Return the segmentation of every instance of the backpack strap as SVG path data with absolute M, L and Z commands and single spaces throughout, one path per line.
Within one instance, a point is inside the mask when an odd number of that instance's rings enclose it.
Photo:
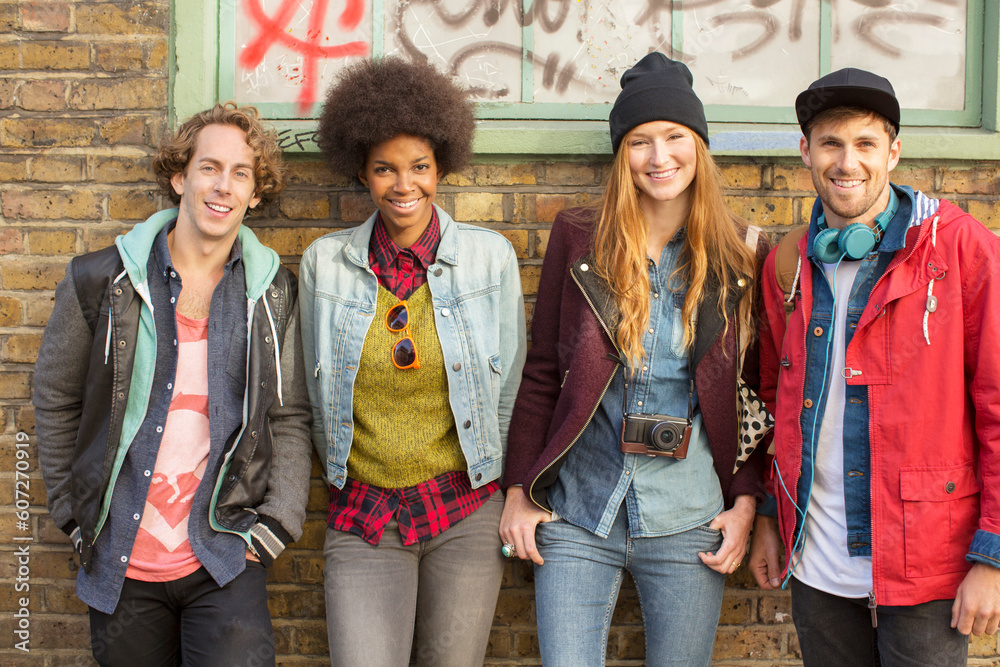
M 802 267 L 802 260 L 798 248 L 798 243 L 808 232 L 808 225 L 801 225 L 786 234 L 778 243 L 774 261 L 776 279 L 784 294 L 784 305 L 786 321 L 794 309 L 795 301 L 795 294 L 797 290 Z

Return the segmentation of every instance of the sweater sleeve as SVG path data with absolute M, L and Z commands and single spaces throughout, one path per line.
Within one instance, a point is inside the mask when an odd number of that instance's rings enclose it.
M 545 446 L 550 424 L 561 387 L 559 355 L 561 299 L 569 271 L 569 236 L 572 232 L 564 211 L 557 215 L 550 233 L 533 313 L 531 332 L 531 348 L 527 356 L 508 434 L 507 462 L 503 482 L 504 487 L 529 483 L 528 474 L 540 457 Z

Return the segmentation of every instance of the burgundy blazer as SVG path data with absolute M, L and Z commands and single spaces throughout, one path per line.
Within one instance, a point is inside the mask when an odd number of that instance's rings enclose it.
M 535 504 L 549 510 L 545 491 L 555 480 L 562 463 L 592 417 L 619 366 L 617 349 L 610 335 L 618 316 L 605 284 L 586 265 L 591 249 L 595 214 L 591 208 L 566 209 L 556 216 L 547 246 L 532 323 L 532 340 L 510 425 L 503 487 L 521 484 Z M 733 469 L 737 453 L 739 421 L 736 374 L 736 327 L 730 326 L 723 335 L 724 323 L 718 311 L 716 293 L 708 290 L 699 311 L 698 327 L 692 361 L 699 404 L 727 508 L 731 507 L 737 495 L 754 495 L 760 502 L 763 498 L 764 447 L 758 447 L 734 476 Z M 746 352 L 743 378 L 755 391 L 760 386 L 756 343 Z M 758 272 L 769 250 L 770 243 L 761 234 L 757 248 Z M 726 308 L 731 315 L 740 295 L 735 295 Z

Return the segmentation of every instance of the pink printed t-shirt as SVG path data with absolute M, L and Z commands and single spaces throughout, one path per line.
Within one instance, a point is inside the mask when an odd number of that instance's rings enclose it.
M 126 574 L 128 578 L 150 582 L 173 581 L 193 573 L 201 566 L 191 547 L 188 536 L 188 520 L 193 499 L 206 468 L 210 445 L 208 401 L 207 352 L 208 317 L 196 321 L 176 312 L 178 350 L 177 365 L 172 398 L 139 528 Z

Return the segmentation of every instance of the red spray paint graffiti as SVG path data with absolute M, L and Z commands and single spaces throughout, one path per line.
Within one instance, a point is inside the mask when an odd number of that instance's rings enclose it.
M 239 65 L 245 69 L 253 69 L 260 63 L 268 50 L 277 42 L 303 56 L 302 86 L 297 100 L 300 113 L 305 114 L 316 101 L 316 88 L 318 60 L 351 56 L 367 56 L 371 46 L 361 40 L 332 46 L 319 46 L 328 6 L 328 0 L 313 0 L 305 40 L 292 36 L 289 25 L 302 0 L 283 0 L 275 15 L 271 16 L 266 14 L 259 0 L 245 0 L 246 15 L 261 29 L 253 40 L 239 54 Z M 364 0 L 346 0 L 346 5 L 338 20 L 338 27 L 346 33 L 357 27 L 364 13 Z

